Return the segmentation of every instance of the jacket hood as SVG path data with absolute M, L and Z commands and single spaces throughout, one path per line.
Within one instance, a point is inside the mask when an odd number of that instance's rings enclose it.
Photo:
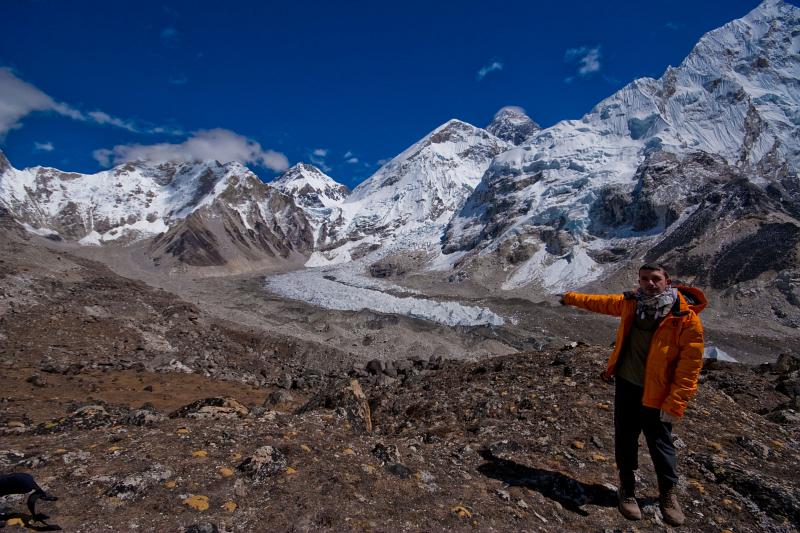
M 707 306 L 708 302 L 703 292 L 699 288 L 680 285 L 673 286 L 678 290 L 679 295 L 682 296 L 673 308 L 673 314 L 684 314 L 688 308 L 698 314 Z M 684 302 L 680 304 L 680 310 L 676 309 L 676 308 L 681 300 Z

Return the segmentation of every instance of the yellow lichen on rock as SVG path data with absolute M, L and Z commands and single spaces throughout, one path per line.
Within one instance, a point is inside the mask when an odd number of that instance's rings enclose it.
M 15 526 L 24 527 L 25 525 L 23 521 L 19 518 L 11 518 L 6 521 L 6 525 L 9 526 Z
M 209 500 L 208 496 L 196 495 L 191 495 L 182 501 L 183 503 L 189 507 L 198 511 L 206 511 L 209 507 Z
M 291 467 L 287 467 L 285 471 L 285 472 L 287 475 L 291 475 L 297 473 L 297 471 L 295 468 Z
M 688 481 L 688 485 L 694 488 L 699 494 L 705 494 L 705 490 L 704 486 L 698 481 L 693 479 Z
M 179 428 L 177 431 L 178 434 L 187 434 L 190 432 L 188 428 L 182 427 L 183 428 Z
M 311 452 L 313 450 L 307 445 L 303 444 L 299 447 L 302 449 L 307 452 Z
M 230 512 L 234 512 L 238 507 L 236 503 L 232 501 L 228 501 L 222 506 L 226 511 Z
M 452 509 L 452 513 L 453 512 L 461 518 L 471 518 L 472 516 L 472 512 L 464 506 L 460 505 L 458 505 Z
M 234 474 L 233 470 L 227 467 L 221 467 L 217 470 L 220 476 L 225 478 L 233 476 Z
M 168 489 L 174 489 L 176 486 L 176 481 L 172 480 L 171 480 L 164 482 L 164 487 Z
M 204 458 L 208 456 L 208 452 L 204 450 L 197 450 L 193 452 L 192 451 L 192 456 L 195 457 L 200 458 Z

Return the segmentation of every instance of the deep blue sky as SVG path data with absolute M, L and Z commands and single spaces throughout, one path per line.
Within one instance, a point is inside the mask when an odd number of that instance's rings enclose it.
M 754 0 L 684 1 L 492 1 L 317 2 L 165 1 L 112 2 L 4 0 L 0 5 L 0 66 L 10 75 L 69 110 L 32 112 L 20 117 L 0 141 L 0 145 L 16 168 L 39 164 L 89 173 L 103 168 L 93 155 L 96 150 L 131 144 L 182 143 L 199 131 L 222 128 L 285 155 L 289 164 L 320 159 L 313 150 L 327 150 L 322 160 L 332 177 L 352 187 L 377 169 L 379 161 L 393 157 L 450 117 L 484 127 L 502 105 L 522 106 L 542 126 L 583 115 L 597 102 L 639 76 L 660 76 L 668 65 L 678 65 L 704 33 L 745 14 L 759 3 Z M 87 117 L 91 111 L 101 111 L 129 124 L 136 132 Z M 248 164 L 267 180 L 275 174 L 261 163 Z M 152 133 L 154 128 L 174 129 L 172 134 Z M 481 78 L 479 70 L 497 64 Z M 68 118 L 78 112 L 84 119 Z

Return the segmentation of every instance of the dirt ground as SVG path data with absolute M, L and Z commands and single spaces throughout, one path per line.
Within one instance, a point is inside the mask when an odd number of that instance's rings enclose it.
M 518 324 L 507 328 L 449 328 L 416 320 L 370 312 L 334 313 L 275 298 L 261 290 L 260 275 L 186 280 L 171 285 L 122 277 L 101 263 L 61 250 L 35 245 L 22 233 L 0 226 L 0 472 L 27 472 L 59 500 L 37 504 L 51 519 L 32 521 L 20 496 L 0 497 L 1 527 L 77 531 L 444 531 L 665 531 L 646 448 L 641 448 L 640 499 L 646 519 L 636 524 L 624 521 L 616 511 L 611 410 L 614 388 L 596 378 L 608 353 L 612 321 L 545 302 L 484 297 L 471 300 L 517 316 Z M 799 361 L 787 355 L 775 363 L 776 347 L 762 340 L 773 363 L 760 366 L 708 364 L 686 418 L 675 430 L 681 463 L 680 497 L 687 514 L 687 531 L 796 531 L 800 520 L 800 493 L 794 480 L 800 472 Z

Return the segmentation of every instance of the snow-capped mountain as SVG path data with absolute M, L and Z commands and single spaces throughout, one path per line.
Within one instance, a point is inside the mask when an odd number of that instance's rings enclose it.
M 485 129 L 497 137 L 510 143 L 516 146 L 522 144 L 533 136 L 534 133 L 541 129 L 540 126 L 527 116 L 521 108 L 513 106 L 506 106 L 498 111 L 495 115 L 492 121 Z
M 444 252 L 467 251 L 486 253 L 513 250 L 514 264 L 504 286 L 510 288 L 534 282 L 552 291 L 579 285 L 599 277 L 607 268 L 608 258 L 598 259 L 598 251 L 612 248 L 631 251 L 645 241 L 652 245 L 697 208 L 710 183 L 698 174 L 680 174 L 705 154 L 715 154 L 732 174 L 741 175 L 763 190 L 780 186 L 779 181 L 796 172 L 800 163 L 800 9 L 776 0 L 767 0 L 747 15 L 705 35 L 678 68 L 670 67 L 660 79 L 641 78 L 601 102 L 580 120 L 568 120 L 537 132 L 520 146 L 498 155 L 461 211 L 451 220 L 443 240 Z M 675 174 L 653 181 L 648 165 L 658 153 L 673 154 Z M 609 225 L 598 213 L 611 211 L 619 223 Z
M 123 243 L 164 234 L 158 243 L 163 243 L 182 233 L 181 224 L 192 226 L 193 236 L 179 245 L 164 250 L 179 258 L 193 256 L 184 247 L 196 244 L 216 258 L 199 261 L 217 265 L 225 262 L 226 254 L 219 250 L 237 248 L 250 249 L 245 254 L 287 256 L 286 249 L 308 254 L 313 244 L 313 234 L 305 216 L 289 197 L 260 181 L 256 175 L 239 163 L 199 162 L 129 163 L 94 174 L 67 173 L 52 168 L 36 167 L 20 170 L 14 169 L 3 156 L 0 165 L 0 201 L 27 230 L 54 239 L 74 240 L 84 244 L 99 244 L 118 241 Z M 215 224 L 229 232 L 203 239 Z M 199 218 L 207 221 L 202 229 L 198 224 Z
M 277 259 L 291 259 L 294 254 L 301 261 L 314 249 L 313 229 L 304 212 L 296 206 L 292 198 L 273 187 L 263 184 L 254 174 L 250 173 L 235 180 L 229 180 L 226 188 L 211 202 L 205 204 L 194 210 L 186 217 L 174 222 L 166 233 L 158 235 L 151 242 L 148 253 L 158 265 L 175 263 L 197 267 L 225 267 L 226 271 L 246 271 L 263 264 L 271 264 Z
M 432 242 L 438 243 L 442 229 L 477 185 L 492 159 L 512 146 L 484 130 L 458 120 L 451 120 L 436 129 L 379 169 L 374 175 L 354 189 L 341 205 L 342 221 L 331 228 L 328 238 L 329 244 L 311 259 L 309 264 L 324 264 L 328 262 L 343 262 L 362 255 L 366 250 L 375 249 L 387 243 L 400 247 L 413 247 Z
M 270 184 L 294 199 L 296 204 L 304 210 L 314 230 L 314 243 L 322 244 L 326 241 L 331 225 L 341 222 L 341 204 L 350 192 L 346 186 L 337 182 L 313 165 L 300 163 L 287 170 Z

